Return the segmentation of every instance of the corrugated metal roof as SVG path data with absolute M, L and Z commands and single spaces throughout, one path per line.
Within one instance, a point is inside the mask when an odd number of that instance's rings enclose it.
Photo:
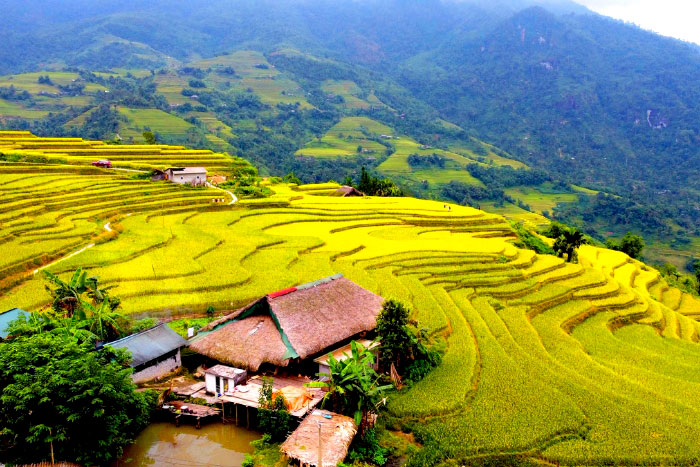
M 7 328 L 9 324 L 19 318 L 19 316 L 23 315 L 28 319 L 30 314 L 23 310 L 17 308 L 13 308 L 13 309 L 0 313 L 0 339 L 4 339 L 8 337 Z
M 144 363 L 148 362 L 179 348 L 187 345 L 187 341 L 173 331 L 164 323 L 153 328 L 144 331 L 107 344 L 105 345 L 118 349 L 122 348 L 130 351 L 133 357 L 131 367 L 135 367 Z

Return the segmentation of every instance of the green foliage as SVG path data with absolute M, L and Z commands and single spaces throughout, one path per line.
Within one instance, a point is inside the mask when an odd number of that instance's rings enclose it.
M 273 378 L 264 377 L 262 386 L 259 395 L 258 425 L 261 431 L 269 436 L 272 441 L 277 441 L 285 439 L 288 434 L 291 422 L 291 415 L 288 410 L 286 402 L 282 394 L 274 394 L 273 389 Z
M 515 246 L 532 250 L 540 254 L 555 254 L 553 249 L 546 243 L 536 235 L 525 228 L 522 222 L 511 222 L 511 225 L 514 229 L 518 237 L 518 240 L 515 244 Z
M 383 368 L 388 369 L 392 362 L 396 367 L 400 373 L 411 361 L 412 348 L 414 339 L 408 326 L 409 314 L 408 308 L 402 303 L 395 299 L 389 299 L 384 301 L 381 312 L 377 318 L 376 332 L 380 341 L 379 353 L 380 357 L 380 362 Z
M 152 145 L 157 144 L 157 140 L 155 135 L 152 131 L 147 131 L 142 133 L 142 135 L 146 144 Z
M 138 431 L 148 423 L 153 396 L 135 392 L 127 363 L 130 358 L 126 352 L 105 348 L 97 353 L 89 344 L 80 345 L 73 337 L 45 333 L 16 339 L 0 346 L 0 385 L 3 389 L 0 401 L 0 444 L 3 448 L 2 457 L 5 462 L 28 463 L 50 460 L 50 450 L 52 444 L 56 459 L 88 465 L 105 464 L 121 455 L 123 449 Z
M 338 360 L 331 353 L 328 360 L 330 374 L 319 374 L 318 376 L 327 380 L 307 384 L 308 387 L 324 388 L 327 392 L 323 400 L 324 407 L 330 404 L 333 411 L 340 412 L 352 417 L 357 425 L 365 426 L 365 420 L 368 413 L 377 411 L 384 400 L 384 394 L 391 386 L 380 386 L 380 377 L 373 368 L 375 361 L 374 354 L 355 341 L 351 342 L 351 354 L 346 354 L 344 360 Z
M 381 447 L 379 441 L 376 429 L 368 429 L 354 441 L 346 458 L 352 463 L 363 462 L 367 462 L 373 465 L 382 466 L 387 463 L 387 450 Z
M 618 242 L 611 240 L 606 241 L 606 247 L 614 250 L 623 252 L 632 258 L 641 260 L 643 257 L 642 253 L 645 246 L 644 240 L 642 236 L 637 235 L 627 232 L 620 242 Z
M 287 183 L 293 183 L 298 185 L 302 184 L 301 180 L 297 177 L 295 176 L 293 172 L 289 173 L 283 177 L 283 181 Z
M 566 256 L 566 262 L 577 262 L 577 258 L 576 249 L 586 242 L 583 233 L 574 228 L 565 228 L 557 238 L 554 243 L 553 248 L 558 257 L 562 257 Z
M 380 179 L 370 175 L 363 165 L 361 169 L 360 181 L 357 187 L 358 190 L 370 196 L 381 196 L 386 197 L 403 196 L 402 190 L 389 179 Z

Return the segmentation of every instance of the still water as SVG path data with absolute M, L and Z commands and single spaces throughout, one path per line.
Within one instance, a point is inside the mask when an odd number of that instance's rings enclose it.
M 158 422 L 150 425 L 140 433 L 133 444 L 125 449 L 124 454 L 120 460 L 114 463 L 113 467 L 169 466 L 222 467 L 240 467 L 246 453 L 252 452 L 251 441 L 259 439 L 261 435 L 257 432 L 230 424 L 212 423 L 204 425 L 199 429 L 189 425 L 176 426 L 172 423 Z

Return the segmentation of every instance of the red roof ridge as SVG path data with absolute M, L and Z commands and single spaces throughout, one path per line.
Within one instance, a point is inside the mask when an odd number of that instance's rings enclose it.
M 293 292 L 297 290 L 297 287 L 293 287 L 285 289 L 284 289 L 267 295 L 268 298 L 276 298 Z

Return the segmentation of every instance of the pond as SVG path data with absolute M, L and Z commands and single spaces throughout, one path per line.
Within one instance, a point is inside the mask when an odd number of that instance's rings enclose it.
M 113 463 L 112 467 L 123 466 L 135 467 L 146 466 L 193 466 L 240 467 L 244 458 L 244 454 L 253 452 L 249 442 L 261 438 L 260 433 L 230 424 L 214 423 L 203 425 L 201 430 L 187 424 L 176 427 L 173 423 L 157 422 L 150 425 L 139 434 L 134 443 L 126 448 L 121 459 Z

